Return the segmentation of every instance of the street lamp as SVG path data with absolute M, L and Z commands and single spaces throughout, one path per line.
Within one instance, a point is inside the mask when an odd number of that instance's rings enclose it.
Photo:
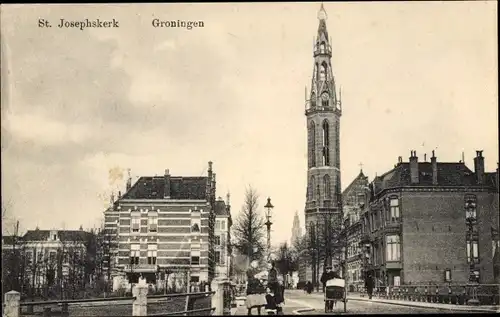
M 271 214 L 272 210 L 274 207 L 271 202 L 271 198 L 267 198 L 267 204 L 263 207 L 267 209 L 266 214 L 266 220 L 267 220 L 265 224 L 267 227 L 267 244 L 268 254 L 269 254 L 271 246 L 271 239 L 270 234 L 272 222 L 270 221 L 271 219 Z

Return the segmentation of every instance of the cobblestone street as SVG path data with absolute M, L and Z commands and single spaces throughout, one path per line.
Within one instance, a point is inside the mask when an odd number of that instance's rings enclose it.
M 382 303 L 374 301 L 351 299 L 347 301 L 347 314 L 410 314 L 433 313 L 459 313 L 470 314 L 475 312 L 473 312 L 461 309 L 454 310 L 440 307 L 413 307 L 398 305 Z M 287 306 L 300 307 L 298 311 L 302 314 L 324 314 L 324 308 L 323 293 L 317 293 L 307 294 L 299 290 L 287 290 L 285 295 Z M 339 302 L 334 309 L 334 313 L 343 313 L 343 302 Z M 302 311 L 302 309 L 314 309 L 314 311 Z

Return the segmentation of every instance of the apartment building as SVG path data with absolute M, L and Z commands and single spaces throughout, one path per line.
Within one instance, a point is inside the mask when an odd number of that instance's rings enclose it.
M 24 292 L 28 293 L 34 290 L 44 288 L 50 288 L 57 285 L 67 288 L 71 285 L 85 285 L 92 282 L 93 272 L 89 272 L 89 266 L 85 264 L 96 257 L 91 246 L 93 242 L 94 234 L 83 230 L 41 230 L 37 228 L 33 230 L 28 230 L 23 236 L 13 237 L 15 236 L 2 237 L 2 255 L 12 260 L 6 263 L 11 271 L 19 271 L 20 277 L 19 286 Z
M 226 203 L 220 196 L 216 202 L 215 207 L 216 218 L 215 223 L 215 240 L 214 244 L 215 260 L 215 276 L 218 277 L 229 278 L 231 274 L 232 257 L 231 256 L 232 250 L 230 242 L 231 238 L 230 232 L 232 224 L 232 217 L 231 217 L 229 201 L 230 197 L 228 193 Z
M 412 151 L 408 162 L 403 162 L 401 157 L 393 169 L 376 178 L 370 185 L 371 191 L 370 203 L 362 218 L 362 243 L 367 244 L 369 259 L 366 263 L 365 270 L 373 272 L 377 283 L 391 285 L 437 283 L 466 283 L 472 281 L 483 283 L 494 283 L 496 278 L 494 267 L 498 267 L 498 254 L 498 234 L 499 216 L 498 193 L 498 172 L 485 173 L 483 151 L 477 151 L 474 161 L 474 171 L 470 170 L 463 162 L 438 162 L 433 150 L 429 163 L 424 155 L 424 162 L 419 162 L 415 151 Z
M 212 169 L 212 162 L 208 162 L 208 176 L 198 177 L 172 176 L 167 168 L 163 176 L 141 176 L 133 185 L 129 176 L 126 191 L 123 195 L 119 194 L 112 207 L 105 211 L 105 231 L 109 238 L 110 274 L 113 280 L 113 288 L 129 288 L 131 283 L 135 283 L 141 275 L 149 284 L 157 288 L 185 288 L 192 282 L 210 282 L 215 274 L 215 266 L 214 233 L 216 213 L 216 175 Z

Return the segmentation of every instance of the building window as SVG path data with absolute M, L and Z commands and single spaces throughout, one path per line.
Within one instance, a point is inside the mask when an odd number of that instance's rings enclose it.
M 467 262 L 470 263 L 471 263 L 472 260 L 475 263 L 479 262 L 478 245 L 478 241 L 472 241 L 468 240 L 467 243 Z
M 452 278 L 451 280 L 451 271 L 450 269 L 446 269 L 444 273 L 445 277 L 444 275 L 445 282 L 451 282 Z
M 198 256 L 191 256 L 191 265 L 199 265 L 200 263 L 200 257 Z
M 221 230 L 221 222 L 220 220 L 216 220 L 215 225 L 215 229 L 217 230 Z
M 149 218 L 148 216 L 149 230 L 151 232 L 157 232 L 158 228 L 158 217 L 156 216 L 150 216 Z
M 55 234 L 54 233 L 53 238 L 54 241 L 57 240 L 57 235 Z
M 326 119 L 323 123 L 323 165 L 325 166 L 329 166 L 330 164 L 330 160 L 329 153 L 330 155 L 329 142 L 329 124 L 327 120 Z M 324 94 L 323 97 L 325 96 Z
M 131 223 L 131 228 L 132 232 L 139 232 L 140 226 L 140 216 L 132 216 Z
M 320 67 L 320 80 L 324 81 L 325 80 L 327 79 L 327 64 L 324 62 L 323 62 Z
M 325 53 L 325 42 L 321 42 L 320 45 L 320 53 Z
M 226 227 L 225 220 L 221 220 L 221 224 L 220 228 L 221 230 L 225 230 Z
M 400 237 L 397 235 L 391 235 L 386 237 L 386 260 L 389 261 L 400 261 Z
M 148 259 L 148 264 L 152 265 L 156 265 L 157 259 L 157 245 L 155 244 L 149 244 L 148 247 L 148 251 L 147 255 Z
M 26 253 L 26 262 L 29 266 L 32 262 L 33 252 L 29 251 L 27 252 Z
M 194 283 L 198 283 L 199 281 L 199 276 L 191 276 L 190 278 L 190 282 Z
M 219 251 L 215 251 L 215 263 L 219 265 L 221 264 L 221 252 Z
M 221 237 L 219 236 L 215 236 L 214 239 L 215 241 L 214 242 L 216 246 L 220 246 L 221 244 Z
M 139 264 L 140 250 L 140 245 L 138 244 L 133 244 L 131 245 L 130 258 L 130 264 L 133 265 L 137 265 Z
M 55 263 L 56 261 L 56 253 L 55 251 L 51 251 L 49 254 L 49 262 L 51 263 Z
M 397 198 L 391 198 L 390 201 L 390 210 L 391 218 L 390 218 L 392 222 L 396 222 L 399 221 L 400 216 L 399 205 L 399 199 Z
M 465 200 L 466 219 L 470 221 L 476 220 L 477 218 L 477 200 L 475 195 L 466 195 Z

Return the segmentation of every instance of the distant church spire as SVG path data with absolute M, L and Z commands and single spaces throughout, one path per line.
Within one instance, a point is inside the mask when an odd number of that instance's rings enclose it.
M 292 229 L 292 238 L 291 240 L 292 246 L 296 240 L 300 238 L 302 234 L 301 231 L 300 222 L 298 212 L 297 210 L 295 213 Z

